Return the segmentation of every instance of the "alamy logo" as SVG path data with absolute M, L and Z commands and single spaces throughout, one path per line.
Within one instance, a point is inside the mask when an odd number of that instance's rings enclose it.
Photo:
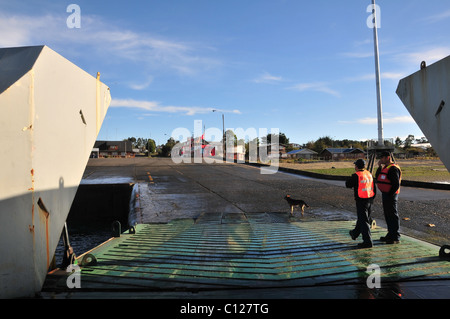
M 70 264 L 66 269 L 66 271 L 71 274 L 67 277 L 66 282 L 67 287 L 71 289 L 76 288 L 81 288 L 81 270 L 79 266 L 75 264 Z
M 269 136 L 267 128 L 249 128 L 245 130 L 241 128 L 229 129 L 224 134 L 223 130 L 216 128 L 208 128 L 202 132 L 202 120 L 195 120 L 193 135 L 188 128 L 177 128 L 173 130 L 171 136 L 175 141 L 180 141 L 172 148 L 171 155 L 172 161 L 177 164 L 182 163 L 200 163 L 204 162 L 209 164 L 216 163 L 220 163 L 224 161 L 231 162 L 244 163 L 247 155 L 248 162 L 253 163 L 259 162 L 268 165 L 261 168 L 261 174 L 273 174 L 278 171 L 280 154 L 279 135 L 279 128 L 272 128 Z M 245 138 L 248 138 L 248 151 L 246 151 L 246 147 Z
M 367 287 L 371 289 L 376 288 L 381 288 L 381 270 L 379 266 L 380 265 L 372 264 L 367 267 L 367 272 L 371 274 L 369 276 L 367 279 L 366 284 L 367 282 Z
M 76 28 L 81 28 L 81 9 L 79 5 L 75 4 L 71 4 L 67 6 L 66 12 L 71 13 L 68 17 L 66 21 L 66 23 L 67 27 L 71 29 Z
M 367 19 L 366 23 L 368 28 L 374 29 L 372 28 L 376 27 L 377 29 L 381 28 L 381 11 L 380 6 L 375 4 L 372 4 L 368 6 L 366 11 L 371 13 L 371 14 Z

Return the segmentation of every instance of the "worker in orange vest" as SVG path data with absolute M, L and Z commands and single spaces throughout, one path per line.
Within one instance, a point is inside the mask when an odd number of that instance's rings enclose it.
M 374 181 L 371 173 L 365 169 L 365 162 L 363 159 L 359 159 L 354 162 L 355 168 L 355 173 L 350 178 L 346 180 L 346 188 L 354 188 L 354 194 L 357 212 L 357 222 L 355 228 L 349 232 L 352 239 L 355 240 L 361 233 L 363 242 L 358 244 L 358 248 L 369 248 L 373 246 L 370 229 L 372 221 L 371 216 L 371 211 L 374 199 L 376 195 L 376 189 L 374 185 Z
M 378 188 L 382 193 L 383 210 L 388 230 L 388 232 L 386 236 L 380 238 L 380 240 L 385 242 L 388 244 L 396 244 L 400 242 L 400 235 L 399 231 L 400 225 L 400 220 L 398 210 L 398 194 L 400 193 L 400 189 L 402 174 L 400 167 L 392 161 L 391 154 L 386 151 L 381 153 L 379 161 L 379 167 L 375 175 L 376 183 Z

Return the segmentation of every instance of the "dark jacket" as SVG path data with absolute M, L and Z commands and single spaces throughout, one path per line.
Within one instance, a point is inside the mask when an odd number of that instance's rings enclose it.
M 391 166 L 387 174 L 387 177 L 391 182 L 392 187 L 389 193 L 386 193 L 390 196 L 393 196 L 397 191 L 400 187 L 400 179 L 401 173 L 399 169 L 395 166 Z M 380 166 L 377 170 L 375 176 L 375 183 L 378 178 L 379 174 L 381 173 L 382 167 Z

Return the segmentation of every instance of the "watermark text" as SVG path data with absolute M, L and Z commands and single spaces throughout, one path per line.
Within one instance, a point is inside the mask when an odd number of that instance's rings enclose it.
M 280 154 L 279 135 L 279 128 L 270 128 L 270 134 L 268 128 L 251 128 L 245 129 L 241 128 L 231 129 L 227 129 L 226 132 L 217 128 L 208 128 L 202 131 L 202 120 L 195 120 L 193 135 L 188 128 L 177 128 L 173 130 L 171 136 L 175 141 L 179 141 L 173 148 L 171 152 L 171 158 L 174 163 L 200 163 L 204 162 L 208 164 L 226 162 L 246 163 L 244 162 L 266 164 L 261 167 L 261 174 L 273 174 L 278 171 Z M 247 145 L 245 142 L 246 138 L 248 141 Z
M 75 264 L 70 264 L 66 269 L 66 271 L 71 274 L 67 277 L 66 282 L 67 287 L 71 289 L 76 288 L 81 288 L 81 270 L 79 266 Z
M 372 29 L 376 27 L 377 29 L 381 28 L 381 10 L 379 5 L 375 4 L 368 5 L 368 6 L 366 10 L 367 12 L 371 13 L 367 19 L 366 22 L 368 28 Z
M 367 279 L 366 283 L 368 288 L 373 289 L 373 288 L 377 288 L 377 289 L 381 288 L 381 270 L 379 266 L 380 265 L 372 264 L 367 267 L 367 272 L 370 273 L 370 274 Z
M 67 17 L 66 21 L 66 24 L 69 29 L 77 28 L 81 28 L 81 9 L 79 5 L 75 4 L 70 4 L 69 6 L 68 4 L 66 11 L 68 13 L 72 13 Z

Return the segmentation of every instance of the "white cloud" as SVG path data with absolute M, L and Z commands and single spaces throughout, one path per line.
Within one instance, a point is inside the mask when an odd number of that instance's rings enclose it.
M 417 65 L 418 68 L 423 60 L 429 65 L 450 55 L 450 46 L 443 45 L 441 46 L 436 46 L 432 47 L 428 46 L 424 48 L 415 50 L 411 52 L 410 48 L 404 49 L 397 49 L 390 51 L 382 50 L 384 51 L 379 53 L 382 54 L 388 59 L 393 59 L 397 63 L 405 64 L 409 66 L 413 65 Z M 349 52 L 341 53 L 341 56 L 348 58 L 356 59 L 365 58 L 374 58 L 374 54 L 373 49 L 366 51 Z M 397 73 L 392 73 L 386 72 L 382 74 L 382 76 L 389 79 L 393 78 L 397 79 Z M 450 11 L 445 13 L 445 16 L 450 15 Z
M 131 89 L 136 90 L 143 90 L 149 87 L 150 85 L 153 81 L 153 77 L 151 77 L 144 81 L 137 83 L 130 83 L 129 86 Z
M 153 69 L 164 68 L 173 70 L 182 75 L 195 75 L 221 65 L 221 62 L 215 59 L 204 56 L 203 46 L 199 45 L 174 41 L 156 36 L 127 30 L 110 30 L 109 26 L 101 26 L 98 28 L 98 24 L 86 27 L 93 30 L 89 32 L 93 37 L 89 36 L 85 39 L 92 45 L 99 46 L 99 50 L 107 49 L 121 59 L 135 62 L 140 64 L 144 67 L 150 67 Z
M 397 55 L 397 59 L 398 58 L 405 62 L 409 64 L 417 65 L 419 68 L 421 61 L 425 61 L 427 65 L 429 65 L 442 59 L 450 55 L 450 46 L 442 46 L 440 47 L 428 48 L 423 50 L 409 53 L 402 53 Z
M 0 47 L 24 46 L 28 45 L 45 44 L 51 47 L 56 46 L 71 50 L 71 54 L 75 55 L 74 45 L 81 46 L 84 51 L 104 57 L 108 55 L 108 58 L 117 57 L 116 63 L 120 62 L 129 61 L 140 64 L 142 68 L 163 68 L 167 70 L 171 70 L 184 75 L 195 75 L 221 65 L 220 61 L 206 56 L 209 48 L 205 51 L 205 47 L 199 44 L 186 43 L 164 38 L 146 33 L 122 29 L 104 21 L 99 17 L 82 14 L 81 29 L 68 29 L 66 22 L 67 17 L 65 14 L 57 15 L 33 16 L 0 13 Z
M 427 17 L 423 19 L 426 22 L 430 23 L 434 23 L 450 18 L 450 10 L 449 10 L 442 12 L 438 14 Z
M 337 97 L 341 97 L 340 96 L 339 92 L 328 87 L 327 83 L 321 82 L 314 82 L 312 83 L 303 83 L 297 84 L 288 88 L 290 89 L 302 92 L 305 91 L 315 91 L 324 93 L 332 95 Z
M 369 81 L 375 81 L 375 73 L 369 73 L 371 74 L 367 74 L 346 78 L 345 80 L 349 82 Z M 381 75 L 381 79 L 390 80 L 399 80 L 405 77 L 406 75 L 405 73 L 397 72 L 382 72 Z
M 274 83 L 278 82 L 283 81 L 283 78 L 280 76 L 275 76 L 270 74 L 266 72 L 264 72 L 264 73 L 255 79 L 254 78 L 253 82 L 260 83 Z
M 382 79 L 400 80 L 401 79 L 406 76 L 404 73 L 386 72 L 382 72 L 381 75 Z
M 187 115 L 205 114 L 210 113 L 214 110 L 214 108 L 210 108 L 186 106 L 162 106 L 159 102 L 153 101 L 146 101 L 130 99 L 113 99 L 111 102 L 110 107 L 135 108 L 153 112 L 176 113 L 183 113 Z M 228 113 L 241 114 L 240 110 L 220 110 L 220 112 Z
M 342 56 L 352 58 L 365 58 L 374 57 L 374 54 L 373 49 L 372 51 L 360 52 L 348 52 L 342 53 Z
M 110 107 L 122 107 L 137 108 L 150 111 L 157 111 L 159 107 L 160 107 L 159 102 L 151 101 L 140 101 L 132 99 L 112 99 L 111 104 L 110 102 Z
M 33 42 L 33 35 L 36 34 L 40 37 L 49 37 L 53 36 L 53 31 L 49 31 L 54 29 L 60 24 L 65 27 L 65 21 L 49 15 L 41 16 L 37 18 L 28 16 L 5 14 L 0 12 L 0 34 L 2 35 L 0 38 L 0 47 L 12 47 L 28 45 Z M 43 33 L 44 29 L 46 32 Z M 35 39 L 39 42 L 41 41 Z
M 383 124 L 394 124 L 411 123 L 415 123 L 414 119 L 410 116 L 406 115 L 406 116 L 387 117 L 383 117 Z M 353 121 L 339 121 L 340 124 L 347 124 L 354 123 L 366 125 L 374 125 L 378 123 L 378 119 L 375 117 L 367 117 L 363 118 L 357 119 Z

